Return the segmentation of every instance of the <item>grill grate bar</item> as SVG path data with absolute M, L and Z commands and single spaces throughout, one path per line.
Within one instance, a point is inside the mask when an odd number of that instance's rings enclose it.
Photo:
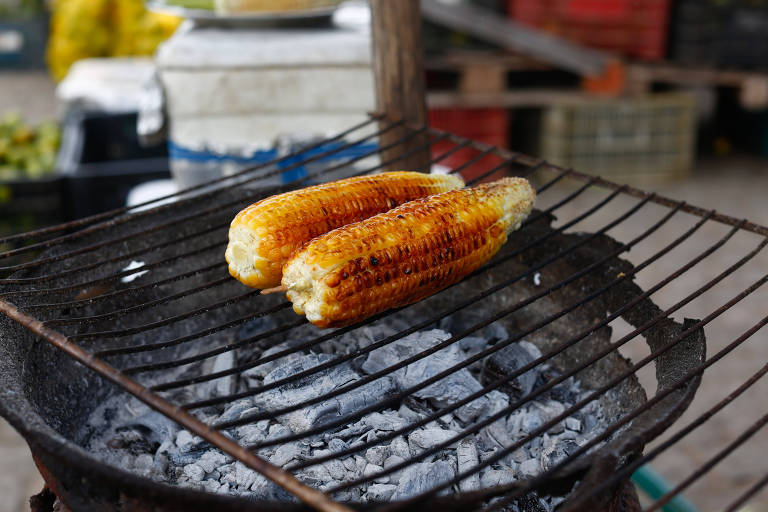
M 448 481 L 433 488 L 421 495 L 413 498 L 414 502 L 425 499 L 498 462 L 533 439 L 545 433 L 556 424 L 595 400 L 643 367 L 668 351 L 700 329 L 768 281 L 768 276 L 765 276 L 714 312 L 685 330 L 668 343 L 633 365 L 629 370 L 612 379 L 606 384 L 591 392 L 588 396 L 545 423 L 511 445 L 503 448 L 481 463 Z M 548 389 L 565 379 L 561 376 L 502 410 L 482 422 L 483 426 L 491 424 L 542 393 L 544 388 Z M 607 428 L 606 432 L 629 416 L 634 417 L 651 408 L 656 402 L 650 400 Z M 460 436 L 455 436 L 427 451 L 443 449 L 459 440 Z M 393 470 L 401 469 L 397 465 L 368 477 L 376 478 Z M 331 493 L 344 489 L 355 482 L 349 482 L 331 490 Z M 658 321 L 672 313 L 667 310 L 657 317 Z M 716 278 L 708 283 L 713 286 L 720 281 Z M 601 357 L 607 355 L 611 350 L 601 351 Z M 617 348 L 624 338 L 609 348 Z M 588 365 L 582 365 L 580 369 L 585 369 Z M 633 337 L 638 333 L 632 333 Z M 596 359 L 589 362 L 594 363 Z M 358 483 L 362 483 L 362 479 Z
M 135 294 L 140 291 L 161 286 L 173 282 L 182 280 L 196 275 L 200 275 L 215 270 L 226 270 L 226 266 L 221 263 L 216 263 L 202 267 L 158 281 L 123 289 L 105 293 L 96 297 L 56 303 L 46 303 L 30 305 L 24 308 L 25 312 L 38 311 L 46 311 L 80 307 L 110 300 L 114 298 Z
M 542 268 L 598 236 L 598 232 L 564 250 L 560 251 L 534 268 L 519 274 L 480 293 L 456 306 L 414 326 L 370 345 L 351 355 L 346 355 L 278 381 L 239 393 L 202 401 L 185 404 L 185 408 L 196 408 L 219 404 L 257 394 L 281 385 L 298 380 L 356 357 L 363 355 L 434 323 L 447 316 L 467 307 L 472 304 L 487 297 L 503 288 L 531 275 Z M 419 359 L 427 356 L 434 347 L 421 353 Z M 380 371 L 381 375 L 373 374 L 361 380 L 361 385 L 368 382 L 362 382 L 373 375 L 384 376 Z M 480 326 L 476 330 L 489 324 L 496 320 L 491 320 Z M 391 367 L 389 371 L 394 371 L 399 368 Z M 517 252 L 525 251 L 525 247 L 518 250 Z M 329 334 L 333 337 L 339 331 Z M 518 304 L 518 309 L 525 306 Z M 603 230 L 611 229 L 606 226 Z M 609 196 L 607 200 L 613 198 Z M 537 242 L 532 242 L 529 246 Z M 491 266 L 486 266 L 486 270 Z M 477 271 L 471 275 L 476 275 Z
M 764 488 L 768 485 L 768 473 L 766 473 L 764 477 L 756 483 L 726 508 L 725 512 L 736 512 L 742 509 L 742 506 Z
M 494 423 L 522 405 L 540 396 L 662 322 L 747 264 L 768 245 L 765 237 L 744 256 L 672 306 L 652 313 L 649 320 L 578 365 L 489 417 L 461 428 L 451 439 L 373 475 L 367 475 L 330 488 L 325 494 L 310 489 L 288 474 L 365 450 L 421 427 L 498 388 L 586 339 L 592 333 L 643 304 L 653 295 L 729 243 L 737 233 L 749 231 L 768 237 L 768 228 L 569 169 L 564 169 L 541 160 L 423 127 L 411 128 L 411 132 L 385 147 L 344 161 L 336 166 L 320 165 L 320 170 L 280 188 L 281 191 L 373 155 L 377 152 L 409 143 L 417 135 L 426 133 L 430 142 L 358 173 L 373 172 L 446 139 L 455 144 L 446 152 L 432 157 L 433 165 L 466 148 L 478 150 L 477 154 L 449 172 L 455 173 L 478 166 L 489 158 L 503 160 L 466 183 L 473 184 L 503 173 L 521 173 L 524 177 L 539 171 L 546 176 L 554 172 L 554 178 L 537 188 L 539 195 L 567 177 L 579 185 L 576 191 L 552 198 L 553 205 L 531 216 L 523 230 L 594 187 L 606 194 L 594 205 L 579 207 L 569 220 L 543 236 L 530 236 L 524 244 L 471 274 L 470 279 L 489 272 L 514 257 L 533 249 L 542 250 L 547 239 L 562 233 L 599 211 L 617 197 L 638 199 L 625 212 L 613 213 L 609 223 L 591 235 L 579 235 L 579 243 L 546 253 L 535 265 L 514 273 L 495 286 L 483 285 L 468 301 L 430 313 L 430 318 L 348 354 L 280 380 L 217 398 L 174 404 L 157 394 L 229 376 L 295 353 L 384 319 L 405 308 L 384 313 L 355 325 L 315 337 L 269 356 L 244 362 L 230 369 L 216 372 L 195 370 L 191 376 L 145 387 L 130 376 L 189 365 L 246 346 L 254 346 L 257 354 L 268 345 L 264 342 L 307 324 L 303 318 L 279 321 L 278 325 L 210 349 L 183 354 L 172 359 L 120 369 L 112 367 L 101 358 L 155 352 L 234 328 L 260 317 L 270 317 L 292 306 L 288 301 L 252 313 L 226 313 L 227 305 L 255 299 L 256 291 L 232 296 L 238 290 L 224 287 L 233 282 L 227 275 L 225 263 L 200 264 L 199 268 L 140 285 L 133 285 L 92 297 L 51 300 L 55 293 L 97 287 L 152 268 L 160 268 L 194 256 L 208 258 L 207 252 L 223 247 L 221 242 L 189 251 L 183 245 L 204 234 L 227 228 L 224 222 L 189 235 L 169 238 L 131 252 L 114 252 L 115 245 L 141 238 L 146 233 L 162 236 L 177 223 L 202 218 L 200 211 L 190 216 L 190 206 L 203 197 L 210 200 L 204 214 L 225 213 L 248 199 L 232 200 L 225 190 L 289 170 L 292 167 L 270 170 L 269 166 L 281 161 L 296 166 L 322 159 L 325 153 L 308 155 L 308 149 L 212 182 L 231 185 L 206 191 L 210 183 L 168 197 L 183 197 L 172 205 L 161 204 L 131 215 L 121 215 L 142 207 L 124 208 L 59 226 L 0 240 L 14 242 L 53 234 L 55 237 L 0 254 L 0 260 L 81 239 L 80 245 L 64 246 L 61 254 L 0 268 L 0 274 L 10 270 L 32 269 L 67 260 L 74 260 L 62 271 L 27 277 L 0 279 L 0 310 L 87 366 L 207 441 L 275 481 L 314 506 L 325 510 L 347 510 L 330 499 L 330 495 L 371 481 L 422 461 L 457 441 Z M 640 295 L 634 296 L 539 358 L 493 382 L 485 382 L 479 391 L 424 416 L 415 422 L 333 454 L 308 458 L 282 469 L 267 464 L 252 451 L 302 439 L 351 423 L 364 415 L 395 404 L 457 371 L 477 362 L 553 322 L 605 293 L 621 293 L 621 286 L 687 240 L 705 224 L 714 221 L 732 228 Z M 534 274 L 653 204 L 667 208 L 662 217 L 628 243 L 619 243 L 561 280 L 473 323 L 447 340 L 373 374 L 363 377 L 318 397 L 226 422 L 204 422 L 194 417 L 190 411 L 208 406 L 227 405 L 234 400 L 257 395 L 364 355 L 434 323 Z M 337 397 L 390 374 L 445 348 L 470 334 L 565 287 L 577 294 L 572 301 L 513 335 L 410 388 L 353 412 L 351 414 L 302 432 L 246 446 L 239 445 L 219 430 L 274 417 Z M 503 459 L 515 450 L 602 395 L 683 341 L 701 333 L 703 328 L 768 282 L 768 274 L 697 322 L 687 321 L 680 334 L 557 416 L 486 460 L 412 499 L 394 507 L 414 505 Z M 597 437 L 537 478 L 477 492 L 478 499 L 506 493 L 485 510 L 495 510 L 540 486 L 580 456 L 689 383 L 768 324 L 767 316 L 722 350 L 694 367 L 686 376 L 657 392 L 655 396 L 613 422 Z M 606 276 L 599 289 L 577 293 L 577 282 L 648 238 L 675 215 L 685 212 L 699 217 L 696 223 L 625 274 Z M 622 466 L 580 498 L 591 499 L 628 476 L 633 469 L 667 450 L 716 414 L 768 373 L 768 364 L 678 433 L 640 458 Z M 106 264 L 117 264 L 162 249 L 180 253 L 132 270 L 111 271 L 110 275 L 67 286 L 35 287 L 79 274 L 85 275 Z M 702 477 L 736 449 L 746 443 L 768 422 L 768 414 L 741 433 L 739 437 L 719 451 L 650 510 L 661 508 L 668 500 Z M 133 231 L 134 225 L 126 224 L 124 234 L 112 240 L 98 240 L 85 246 L 89 239 L 84 237 L 135 220 L 137 228 L 148 215 L 180 206 L 180 218 L 149 225 L 148 229 Z M 204 328 L 172 339 L 173 334 L 159 336 L 162 341 L 137 345 L 138 339 L 115 340 L 168 326 L 173 333 L 174 325 L 200 315 Z M 141 324 L 119 329 L 78 333 L 67 337 L 51 328 L 83 327 L 120 318 L 129 326 L 131 318 L 141 318 Z M 185 282 L 171 292 L 136 304 L 129 301 L 142 293 L 169 283 L 194 278 L 184 290 Z M 139 313 L 157 306 L 180 305 L 174 315 L 147 323 Z M 192 295 L 214 291 L 218 299 L 200 308 L 185 309 L 185 298 L 200 300 Z M 382 123 L 374 134 L 343 145 L 327 153 L 350 147 L 404 124 L 402 121 Z M 768 484 L 765 476 L 729 506 L 734 510 Z M 78 262 L 83 255 L 110 248 L 116 256 L 94 263 Z M 71 316 L 71 311 L 54 316 L 64 308 L 83 308 L 92 304 L 105 306 L 92 315 Z M 376 121 L 372 119 L 313 146 L 320 148 Z M 43 302 L 25 305 L 23 310 L 7 301 L 10 297 L 28 297 Z M 74 343 L 97 339 L 101 350 L 90 352 Z M 49 312 L 55 317 L 44 323 L 29 316 L 29 312 Z M 202 194 L 190 198 L 184 194 L 198 188 Z
M 540 388 L 477 424 L 473 427 L 434 447 L 420 454 L 419 459 L 433 454 L 458 441 L 470 433 L 475 433 L 484 427 L 493 423 L 528 402 L 540 396 L 562 382 L 573 376 L 580 371 L 588 367 L 657 324 L 716 284 L 728 274 L 721 274 L 701 288 L 684 299 L 647 322 L 605 349 L 597 353 L 587 361 L 568 372 L 552 380 Z M 472 475 L 502 459 L 507 455 L 539 435 L 547 431 L 553 426 L 574 412 L 580 409 L 634 373 L 640 366 L 635 365 L 632 370 L 615 379 L 610 386 L 606 385 L 595 391 L 560 415 L 533 431 L 510 447 L 505 448 L 467 474 L 456 478 L 452 485 L 467 477 Z M 598 326 L 594 326 L 577 335 L 576 340 L 570 340 L 537 360 L 512 372 L 513 378 L 521 375 L 535 366 L 568 348 L 569 344 L 585 337 Z M 334 490 L 340 490 L 371 480 L 398 470 L 405 466 L 395 465 L 383 471 L 370 476 L 367 479 L 346 483 Z M 528 334 L 552 321 L 552 317 L 548 317 L 549 322 L 540 322 L 525 332 L 503 342 L 504 346 L 521 339 Z M 676 337 L 674 342 L 669 344 L 661 351 L 653 354 L 641 362 L 647 363 L 687 337 L 681 334 Z M 737 268 L 760 251 L 765 243 L 733 266 Z M 759 287 L 753 285 L 749 292 L 750 293 Z M 635 410 L 641 412 L 647 409 L 643 407 Z M 406 461 L 405 465 L 410 465 L 413 461 Z M 688 335 L 696 331 L 689 329 Z M 435 489 L 436 492 L 442 489 Z
M 69 336 L 70 341 L 76 341 L 109 338 L 118 338 L 143 332 L 182 321 L 214 310 L 223 308 L 252 297 L 256 297 L 261 293 L 257 290 L 252 290 L 236 296 L 177 315 L 137 327 L 110 331 L 105 331 L 80 334 Z
M 444 407 L 416 423 L 395 431 L 385 436 L 351 449 L 336 453 L 335 457 L 341 457 L 381 443 L 383 441 L 391 439 L 451 412 L 481 396 L 543 363 L 547 362 L 557 355 L 578 342 L 591 332 L 607 324 L 638 303 L 630 303 L 620 308 L 598 324 L 592 326 L 586 331 L 566 342 L 560 347 L 505 376 L 466 398 Z M 674 209 L 645 233 L 628 244 L 628 248 L 618 250 L 604 259 L 606 261 L 629 249 L 652 232 L 660 227 L 678 211 Z M 585 302 L 600 295 L 622 281 L 630 278 L 639 271 L 639 266 L 626 275 L 613 281 L 585 298 Z M 296 468 L 307 467 L 327 461 L 331 458 L 324 458 L 311 459 L 296 465 Z M 503 348 L 536 330 L 539 326 L 535 326 L 522 335 L 498 343 Z M 660 257 L 665 253 L 672 249 L 672 245 L 663 249 L 645 262 L 647 264 Z M 586 269 L 566 279 L 570 281 L 574 281 L 586 274 L 590 269 Z M 681 242 L 693 233 L 697 226 L 678 241 Z M 478 360 L 487 356 L 478 354 Z M 703 220 L 696 225 L 701 227 Z M 559 312 L 556 316 L 562 316 Z
M 208 375 L 195 380 L 195 383 L 211 380 L 243 371 L 265 363 L 270 362 L 285 356 L 316 345 L 373 322 L 385 316 L 379 315 L 358 325 L 346 327 L 292 348 L 271 355 L 267 358 L 259 359 L 256 364 L 248 363 L 238 366 L 232 369 Z M 523 224 L 526 225 L 555 210 L 580 194 L 590 185 L 586 184 L 562 200 L 541 213 L 533 216 Z M 472 274 L 472 276 L 479 275 L 504 262 L 547 238 L 542 237 L 496 262 L 492 262 L 488 265 Z M 142 372 L 168 368 L 176 366 L 173 362 L 126 368 L 124 372 L 133 374 Z M 177 381 L 153 387 L 152 390 L 166 390 L 193 383 L 186 379 L 182 381 Z M 297 327 L 297 325 L 290 324 L 285 330 Z M 207 353 L 202 353 L 198 357 L 204 359 Z M 565 228 L 560 228 L 557 232 L 561 232 Z M 386 316 L 393 313 L 385 313 Z
M 189 335 L 158 343 L 136 346 L 129 346 L 120 348 L 98 351 L 94 353 L 95 356 L 103 358 L 142 352 L 145 347 L 151 346 L 155 349 L 167 348 L 189 342 L 214 333 L 243 324 L 254 319 L 276 313 L 291 306 L 289 302 L 284 302 L 271 308 L 244 316 L 239 318 Z
M 0 254 L 1 259 L 31 251 L 49 248 L 64 242 L 78 239 L 86 235 L 107 229 L 152 214 L 167 210 L 174 206 L 183 205 L 213 197 L 222 191 L 218 188 L 211 191 L 178 200 L 173 205 L 167 204 L 161 204 L 153 208 L 137 211 L 130 215 L 116 216 L 109 220 L 95 224 L 72 233 L 9 251 Z M 309 157 L 286 168 L 268 172 L 262 175 L 229 185 L 234 186 L 256 181 L 294 169 L 300 166 L 320 159 L 342 150 L 351 148 L 369 139 L 383 134 L 401 125 L 403 122 L 395 122 L 375 133 L 353 142 L 323 153 Z M 220 178 L 214 181 L 194 186 L 174 194 L 150 201 L 149 204 L 166 199 L 182 196 L 189 191 L 202 189 L 216 183 L 240 177 L 251 170 L 247 169 L 240 173 Z M 275 164 L 296 156 L 294 155 L 288 155 L 274 160 Z M 267 163 L 258 166 L 254 169 L 261 169 L 271 164 Z M 0 267 L 0 271 L 4 271 L 8 267 Z M 138 205 L 129 209 L 137 208 L 142 205 Z M 117 209 L 118 214 L 123 210 Z M 331 140 L 337 140 L 338 136 Z
M 766 414 L 729 444 L 719 451 L 698 468 L 690 475 L 648 508 L 647 511 L 652 512 L 659 509 L 701 477 L 708 472 L 723 459 L 725 458 L 755 435 L 761 429 L 768 423 L 768 414 Z
M 168 207 L 162 204 L 152 208 L 144 210 L 149 205 L 177 197 L 181 195 L 208 187 L 213 184 L 225 182 L 232 179 L 284 161 L 290 158 L 294 158 L 296 154 L 289 154 L 258 165 L 245 167 L 232 175 L 225 176 L 211 180 L 205 183 L 185 188 L 175 193 L 156 198 L 130 207 L 119 208 L 57 225 L 0 238 L 0 245 L 18 240 L 27 239 L 60 231 L 64 231 L 83 226 L 135 210 L 134 215 L 146 215 L 160 211 Z M 380 114 L 371 114 L 369 118 L 328 138 L 303 148 L 302 152 L 317 149 L 329 142 L 340 140 L 348 135 L 366 127 L 384 117 Z M 393 122 L 384 130 L 380 130 L 377 135 L 403 125 L 403 120 Z M 194 200 L 198 200 L 201 196 L 197 195 Z M 110 227 L 106 225 L 102 228 Z
M 227 224 L 219 224 L 195 233 L 193 235 L 167 241 L 148 248 L 131 252 L 115 257 L 59 272 L 55 274 L 51 274 L 28 278 L 12 278 L 0 279 L 0 284 L 20 284 L 44 282 L 98 268 L 106 264 L 133 259 L 144 254 L 177 244 L 186 242 L 194 238 L 209 234 L 217 230 L 225 228 Z M 140 269 L 135 270 L 140 272 Z
M 0 297 L 24 297 L 49 294 L 67 291 L 77 291 L 103 284 L 111 283 L 119 279 L 133 275 L 137 273 L 156 268 L 162 267 L 169 263 L 199 255 L 207 251 L 213 250 L 221 247 L 220 243 L 216 242 L 207 246 L 187 252 L 183 254 L 171 257 L 130 270 L 125 270 L 106 277 L 93 279 L 89 281 L 58 287 L 48 287 L 40 289 L 11 291 L 11 292 L 0 293 Z M 226 268 L 225 265 L 220 264 L 221 268 Z M 125 291 L 131 291 L 132 288 Z
M 72 336 L 71 339 L 89 339 L 99 337 L 119 337 L 156 328 L 162 325 L 166 325 L 172 323 L 203 313 L 210 309 L 221 307 L 228 304 L 220 303 L 200 308 L 195 312 L 187 313 L 166 319 L 162 322 L 157 322 L 134 328 L 135 329 L 127 329 L 83 334 Z M 98 354 L 103 355 L 115 355 L 128 352 L 105 351 Z M 136 352 L 143 351 L 150 345 L 146 345 L 142 347 L 131 347 Z M 144 266 L 129 272 L 133 273 L 138 272 L 144 269 L 151 268 L 148 266 Z M 186 296 L 196 291 L 198 288 L 189 290 L 182 296 Z M 164 343 L 158 343 L 150 346 L 163 345 L 163 348 L 170 346 Z M 159 302 L 168 302 L 169 296 L 164 299 Z M 399 158 L 406 158 L 406 154 Z M 141 307 L 146 306 L 143 304 L 136 307 Z M 421 150 L 418 148 L 413 151 Z M 285 302 L 283 306 L 288 305 Z
M 503 158 L 513 158 L 521 164 L 530 167 L 542 163 L 542 159 L 533 157 L 513 151 L 489 145 L 472 139 L 469 147 L 480 150 L 493 149 L 492 153 Z M 719 213 L 716 213 L 711 219 L 717 222 L 732 226 L 740 225 L 742 229 L 764 236 L 768 236 L 768 227 L 750 221 Z M 598 176 L 595 184 L 603 188 L 614 190 L 618 188 L 623 188 L 627 195 L 641 199 L 651 194 L 631 186 L 616 183 Z M 670 208 L 675 206 L 679 201 L 655 193 L 653 203 Z M 455 143 L 459 143 L 467 139 L 430 126 L 429 133 L 436 135 L 448 134 L 447 140 Z M 710 210 L 686 203 L 683 211 L 700 217 L 706 215 Z M 594 175 L 573 170 L 571 174 L 574 178 L 583 181 L 594 179 Z M 546 161 L 543 167 L 559 173 L 566 172 L 564 168 Z M 407 123 L 406 127 L 412 130 L 417 128 Z
M 657 404 L 687 384 L 689 380 L 701 375 L 705 370 L 730 353 L 766 325 L 767 317 L 749 329 L 712 357 L 697 367 L 692 369 L 665 390 L 659 393 L 650 400 L 647 409 Z M 555 474 L 570 463 L 577 457 L 607 438 L 613 433 L 636 417 L 644 411 L 633 411 L 630 415 L 611 425 L 602 433 L 581 447 L 567 458 L 540 475 L 528 481 L 531 486 L 535 486 L 546 480 L 547 477 Z M 745 391 L 766 373 L 764 367 L 721 402 L 723 408 L 733 400 L 729 397 L 735 397 Z M 489 511 L 501 508 L 520 495 L 510 495 L 483 510 Z M 621 471 L 626 479 L 641 464 L 640 460 L 646 462 L 651 459 L 644 455 L 631 465 L 632 471 L 627 468 Z M 602 485 L 592 490 L 584 499 L 588 498 L 591 494 L 595 494 L 620 480 L 617 474 Z M 721 408 L 720 404 L 703 415 L 692 424 L 705 421 Z M 578 503 L 569 504 L 576 508 Z M 648 454 L 656 452 L 658 448 Z
M 596 495 L 608 489 L 613 485 L 631 476 L 636 469 L 652 460 L 699 427 L 745 392 L 761 379 L 768 371 L 768 364 L 766 364 L 726 397 L 700 416 L 653 449 L 617 472 L 609 479 L 590 491 L 583 499 Z M 681 387 L 690 379 L 700 375 L 708 368 L 727 355 L 768 324 L 768 316 L 766 316 L 723 349 L 719 351 L 698 368 L 691 371 L 678 381 L 677 385 L 665 390 L 662 399 Z M 569 463 L 564 462 L 548 471 L 549 476 Z M 683 490 L 678 488 L 677 492 L 670 492 L 671 497 Z M 570 505 L 576 507 L 581 502 L 575 502 Z
M 134 232 L 119 238 L 103 241 L 58 255 L 12 266 L 0 267 L 0 272 L 14 271 L 37 266 L 47 263 L 64 260 L 118 243 L 128 241 L 151 232 L 156 232 L 201 218 L 228 208 L 248 202 L 249 198 L 241 198 L 204 209 L 168 222 L 155 224 L 150 228 Z M 374 155 L 379 151 L 393 148 L 406 143 L 412 136 L 404 135 L 391 143 L 335 165 L 293 181 L 290 185 L 297 185 L 306 182 L 314 177 L 334 171 L 355 162 Z M 357 141 L 346 144 L 338 149 L 314 156 L 283 169 L 277 169 L 267 174 L 246 180 L 237 184 L 240 185 L 261 180 L 265 178 L 292 170 L 304 164 L 330 155 L 338 151 L 356 146 L 378 134 L 374 134 Z M 29 250 L 43 248 L 36 245 L 27 246 L 0 254 L 0 259 L 16 255 Z M 142 211 L 132 216 L 120 217 L 108 223 L 110 227 L 136 219 L 146 212 Z M 69 240 L 70 236 L 90 234 L 89 228 L 60 238 L 63 241 Z M 409 156 L 405 154 L 393 160 L 398 160 Z M 194 201 L 200 201 L 203 197 L 195 196 Z M 218 189 L 214 194 L 221 193 Z
M 330 512 L 352 512 L 350 509 L 333 501 L 325 494 L 303 484 L 291 474 L 261 459 L 221 433 L 212 429 L 196 418 L 182 409 L 169 403 L 136 382 L 122 375 L 118 370 L 92 355 L 57 332 L 47 328 L 39 321 L 26 315 L 11 304 L 0 298 L 0 311 L 63 351 L 84 365 L 96 371 L 105 378 L 114 383 L 163 414 L 170 417 L 189 430 L 265 476 L 293 494 L 305 503 L 319 510 Z

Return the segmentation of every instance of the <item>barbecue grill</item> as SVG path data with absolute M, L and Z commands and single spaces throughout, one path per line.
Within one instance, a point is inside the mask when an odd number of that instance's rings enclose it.
M 535 495 L 564 496 L 566 510 L 638 510 L 640 504 L 627 482 L 635 469 L 667 450 L 756 384 L 768 369 L 767 364 L 696 419 L 643 454 L 644 448 L 675 422 L 691 403 L 704 373 L 766 326 L 766 317 L 748 320 L 741 335 L 707 355 L 705 335 L 757 293 L 767 278 L 759 258 L 768 240 L 766 227 L 429 128 L 403 99 L 379 90 L 383 110 L 366 121 L 304 150 L 159 200 L 8 238 L 0 282 L 0 394 L 0 412 L 25 436 L 49 488 L 72 510 L 248 510 L 299 509 L 297 502 L 256 501 L 176 488 L 130 473 L 83 448 L 91 432 L 83 426 L 101 401 L 131 395 L 272 481 L 309 506 L 321 510 L 373 509 L 504 510 Z M 257 199 L 332 176 L 352 176 L 394 168 L 423 168 L 431 144 L 452 142 L 452 147 L 428 161 L 433 165 L 466 148 L 476 153 L 450 172 L 462 174 L 470 185 L 513 174 L 526 177 L 538 186 L 538 208 L 491 262 L 460 283 L 419 304 L 381 314 L 358 325 L 332 331 L 307 330 L 305 319 L 294 316 L 285 300 L 246 289 L 229 277 L 223 259 L 228 223 L 237 211 Z M 406 500 L 389 503 L 351 503 L 338 499 L 346 488 L 410 467 L 506 416 L 573 376 L 588 390 L 576 404 L 471 467 Z M 397 406 L 424 388 L 523 340 L 534 343 L 544 355 L 498 378 L 487 380 L 481 390 L 407 425 L 334 453 L 295 463 L 283 470 L 259 457 L 258 450 L 308 438 L 347 425 L 366 414 Z M 545 363 L 557 369 L 556 377 L 483 420 L 472 422 L 452 437 L 397 465 L 321 492 L 292 476 L 297 470 L 359 453 L 430 423 Z M 305 431 L 250 445 L 236 442 L 228 432 L 233 428 L 297 411 L 350 392 L 461 341 L 496 322 L 511 335 L 429 379 Z M 206 412 L 319 374 L 458 315 L 467 320 L 443 343 L 321 396 L 224 421 L 208 422 Z M 597 400 L 612 418 L 601 433 L 534 478 L 458 493 L 455 487 L 547 432 L 573 413 Z M 201 399 L 193 391 L 302 351 L 318 350 L 325 344 L 394 318 L 409 319 L 397 332 L 277 382 Z M 651 507 L 657 509 L 758 433 L 766 422 L 765 415 Z M 259 187 L 270 176 L 313 163 L 310 174 L 282 187 Z M 294 347 L 264 356 L 262 351 L 299 329 L 312 333 Z M 754 475 L 741 496 L 732 496 L 731 511 L 768 484 L 764 475 Z M 716 287 L 734 276 L 751 280 L 737 296 L 721 298 Z M 644 341 L 644 353 L 630 361 L 619 350 Z M 694 289 L 676 290 L 683 276 L 699 273 Z M 698 247 L 695 257 L 681 262 L 675 255 L 685 245 Z M 210 363 L 221 354 L 234 354 L 235 364 L 222 368 Z M 344 152 L 378 140 L 376 151 Z M 647 396 L 638 378 L 653 381 Z M 346 155 L 328 163 L 337 152 Z M 236 336 L 247 325 L 248 335 Z

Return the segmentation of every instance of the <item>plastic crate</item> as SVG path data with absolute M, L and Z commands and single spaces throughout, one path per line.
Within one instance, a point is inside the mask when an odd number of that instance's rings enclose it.
M 444 109 L 430 109 L 428 115 L 430 126 L 494 146 L 503 147 L 508 146 L 509 134 L 509 111 L 504 109 L 482 108 L 475 109 L 469 108 L 446 108 Z M 470 180 L 481 175 L 501 163 L 501 159 L 491 155 L 481 160 L 461 173 L 465 180 Z M 464 148 L 441 160 L 437 164 L 453 169 L 460 166 L 480 153 L 477 149 Z M 442 141 L 431 145 L 431 151 L 434 159 L 455 147 L 454 143 L 447 141 Z
M 56 224 L 65 220 L 65 196 L 64 179 L 60 177 L 52 177 L 38 180 L 26 180 L 0 181 L 0 238 Z M 3 261 L 3 266 L 10 266 L 23 260 L 28 256 L 22 255 L 17 258 L 12 257 Z M 7 244 L 0 244 L 0 251 L 19 247 L 24 241 Z
M 167 146 L 162 144 L 149 148 L 141 146 L 136 132 L 137 112 L 110 113 L 98 111 L 72 111 L 65 117 L 62 138 L 62 144 L 57 163 L 58 170 L 67 178 L 64 186 L 66 199 L 65 212 L 67 218 L 74 219 L 124 206 L 128 194 L 133 187 L 148 181 L 171 178 Z
M 670 47 L 670 54 L 674 60 L 688 65 L 705 66 L 714 66 L 734 69 L 768 69 L 768 0 L 680 0 L 676 2 L 671 24 Z
M 670 4 L 668 0 L 509 0 L 508 7 L 509 16 L 517 21 L 546 31 L 587 46 L 608 50 L 624 55 L 647 60 L 657 60 L 665 57 Z
M 540 126 L 539 145 L 540 156 L 555 164 L 606 177 L 616 181 L 637 184 L 651 183 L 684 177 L 689 173 L 693 162 L 695 146 L 695 104 L 691 94 L 674 92 L 656 94 L 627 99 L 597 99 L 554 105 L 543 110 Z

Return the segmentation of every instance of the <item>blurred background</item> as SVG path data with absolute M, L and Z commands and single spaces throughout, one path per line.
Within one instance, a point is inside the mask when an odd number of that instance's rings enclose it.
M 0 0 L 0 237 L 141 202 L 269 159 L 361 121 L 375 105 L 368 10 L 365 1 L 284 0 Z M 768 0 L 424 0 L 423 34 L 430 125 L 484 142 L 539 156 L 554 162 L 767 225 L 768 155 Z M 0 512 L 29 510 L 28 498 L 43 486 L 22 440 L 0 419 Z M 718 510 L 717 496 L 727 487 L 740 485 L 738 462 L 688 495 L 700 510 Z M 676 460 L 661 461 L 659 471 L 670 479 L 685 461 L 699 458 L 695 438 Z M 462 149 L 440 163 L 452 167 L 474 156 L 475 150 Z M 276 177 L 279 182 L 295 179 L 300 168 Z M 438 142 L 431 150 L 438 155 L 446 150 Z M 758 502 L 748 510 L 768 510 Z

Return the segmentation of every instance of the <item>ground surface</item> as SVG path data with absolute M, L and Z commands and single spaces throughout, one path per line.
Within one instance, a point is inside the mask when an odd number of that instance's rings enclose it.
M 701 164 L 687 181 L 646 187 L 668 196 L 768 225 L 768 162 L 729 159 Z M 768 411 L 768 377 L 764 379 L 746 395 L 733 403 L 694 434 L 652 463 L 672 483 L 679 482 Z M 763 429 L 744 448 L 734 453 L 699 482 L 686 491 L 687 497 L 703 511 L 719 511 L 768 471 L 768 429 Z M 768 329 L 763 329 L 745 345 L 707 372 L 697 397 L 677 426 L 685 425 L 725 396 L 768 361 Z M 27 498 L 40 490 L 42 484 L 23 441 L 4 420 L 0 420 L 0 512 L 20 512 L 29 510 Z M 0 74 L 0 113 L 17 109 L 33 120 L 54 116 L 53 85 L 41 74 Z M 768 294 L 762 290 L 707 328 L 708 354 L 713 354 L 766 314 Z M 735 238 L 725 250 L 716 252 L 702 267 L 684 275 L 670 290 L 661 290 L 653 299 L 663 307 L 668 306 L 712 276 L 708 271 L 732 263 L 733 255 L 742 255 L 755 244 L 756 237 Z M 761 254 L 753 263 L 674 316 L 678 319 L 687 316 L 698 318 L 716 308 L 764 275 L 768 258 Z M 638 283 L 649 286 L 701 251 L 702 245 L 685 245 L 659 262 L 653 275 L 639 274 Z M 629 259 L 636 263 L 646 258 L 692 222 L 691 216 L 683 215 L 673 219 L 661 234 L 633 251 Z M 636 215 L 611 234 L 623 242 L 650 224 L 646 217 Z M 607 222 L 630 203 L 619 202 L 608 207 L 591 221 L 576 227 L 587 230 Z M 598 194 L 586 194 L 558 213 L 562 219 L 570 219 L 575 212 L 583 211 L 600 198 Z M 750 512 L 768 511 L 768 492 L 764 491 L 749 507 Z M 631 343 L 625 352 L 635 360 L 648 353 L 641 343 Z M 707 238 L 713 241 L 724 234 L 722 226 L 706 226 Z M 654 391 L 652 371 L 645 371 L 640 374 L 650 394 Z M 627 331 L 618 325 L 616 335 Z

